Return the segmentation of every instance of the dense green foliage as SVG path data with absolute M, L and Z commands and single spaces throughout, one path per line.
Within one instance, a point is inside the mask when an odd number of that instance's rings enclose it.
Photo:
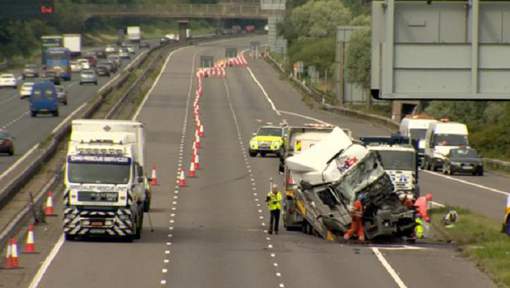
M 332 76 L 334 71 L 336 31 L 338 26 L 370 26 L 370 20 L 366 6 L 362 6 L 360 1 L 350 0 L 310 0 L 305 2 L 296 0 L 290 2 L 291 12 L 278 27 L 278 33 L 288 40 L 289 46 L 288 52 L 289 60 L 289 65 L 298 61 L 303 61 L 306 66 L 314 65 L 323 76 L 326 72 Z M 353 34 L 350 46 L 347 50 L 346 70 L 349 80 L 367 88 L 369 84 L 370 68 L 370 31 L 365 29 Z

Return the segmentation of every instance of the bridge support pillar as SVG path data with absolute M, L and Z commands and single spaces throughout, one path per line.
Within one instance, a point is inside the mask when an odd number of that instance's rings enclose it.
M 184 42 L 191 38 L 191 32 L 188 18 L 184 20 L 180 20 L 178 21 L 179 35 L 179 40 L 180 42 Z

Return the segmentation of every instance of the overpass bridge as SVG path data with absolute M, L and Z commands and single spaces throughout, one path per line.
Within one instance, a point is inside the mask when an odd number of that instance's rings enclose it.
M 245 1 L 243 2 L 223 2 L 215 4 L 196 4 L 174 3 L 150 5 L 132 4 L 128 5 L 116 4 L 74 4 L 80 12 L 77 16 L 81 17 L 85 20 L 95 17 L 143 17 L 166 18 L 182 18 L 191 19 L 196 18 L 219 19 L 260 19 L 265 20 L 272 16 L 276 16 L 281 15 L 282 11 L 269 10 L 261 9 L 261 4 L 253 1 Z M 6 0 L 0 4 L 0 18 L 27 18 L 41 16 L 37 1 L 33 1 L 26 3 L 22 0 L 18 2 L 15 0 Z M 59 8 L 58 2 L 55 8 L 58 14 Z
M 246 3 L 220 3 L 216 4 L 174 4 L 152 5 L 114 5 L 108 4 L 86 5 L 80 5 L 80 9 L 86 19 L 94 17 L 119 17 L 134 16 L 143 17 L 166 18 L 185 18 L 189 19 L 194 18 L 223 19 L 267 19 L 271 16 L 275 16 L 275 11 L 266 10 L 262 10 L 260 4 Z

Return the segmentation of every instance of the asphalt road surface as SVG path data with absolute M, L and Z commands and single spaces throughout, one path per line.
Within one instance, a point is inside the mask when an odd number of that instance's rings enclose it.
M 180 49 L 173 53 L 139 115 L 146 128 L 147 165 L 157 165 L 159 184 L 154 190 L 151 217 L 154 232 L 150 230 L 149 218 L 146 214 L 142 239 L 131 243 L 103 241 L 78 242 L 64 242 L 60 236 L 60 219 L 52 219 L 45 231 L 37 231 L 45 245 L 41 256 L 24 257 L 25 272 L 1 271 L 0 279 L 9 279 L 8 285 L 27 286 L 43 260 L 44 263 L 33 283 L 46 287 L 279 287 L 494 287 L 493 283 L 471 263 L 458 254 L 453 246 L 422 243 L 414 245 L 341 245 L 297 232 L 288 232 L 281 228 L 279 235 L 267 235 L 268 215 L 264 202 L 271 178 L 276 183 L 281 184 L 276 157 L 249 158 L 247 148 L 249 139 L 258 126 L 267 122 L 278 123 L 285 120 L 291 124 L 310 123 L 315 118 L 353 130 L 355 136 L 389 134 L 388 129 L 364 121 L 309 108 L 301 100 L 301 95 L 262 60 L 249 59 L 249 68 L 229 68 L 226 79 L 206 78 L 200 108 L 206 135 L 202 140 L 198 178 L 188 179 L 188 187 L 176 188 L 177 169 L 189 167 L 192 138 L 194 132 L 191 108 L 195 89 L 194 72 L 201 56 L 223 57 L 226 47 L 248 48 L 251 38 L 215 42 L 211 44 Z M 468 191 L 473 186 L 431 174 L 422 174 L 422 192 L 432 192 L 436 200 L 462 204 L 461 199 L 483 212 L 485 202 L 475 203 L 485 196 L 494 206 L 502 194 L 486 191 Z M 485 179 L 467 177 L 466 181 L 485 181 Z M 54 247 L 48 258 L 44 259 L 55 242 Z M 503 177 L 488 175 L 503 182 Z M 462 193 L 475 195 L 471 200 Z M 274 110 L 268 98 L 274 103 Z
M 39 115 L 36 117 L 31 117 L 29 109 L 29 103 L 28 98 L 20 99 L 18 90 L 7 88 L 0 89 L 0 127 L 8 130 L 15 138 L 15 156 L 9 156 L 5 154 L 0 154 L 0 175 L 5 171 L 28 150 L 51 134 L 51 131 L 56 127 L 70 114 L 95 95 L 100 88 L 118 74 L 114 74 L 110 77 L 98 77 L 98 85 L 89 84 L 79 85 L 79 73 L 73 73 L 71 81 L 62 81 L 62 85 L 68 90 L 68 105 L 59 104 L 60 117 L 54 117 L 50 115 Z M 131 60 L 122 60 L 123 68 L 144 49 L 137 51 L 137 55 L 131 57 Z M 31 78 L 26 81 L 33 81 Z

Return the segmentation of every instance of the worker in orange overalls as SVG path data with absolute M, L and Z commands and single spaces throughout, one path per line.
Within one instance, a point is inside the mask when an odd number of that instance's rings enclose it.
M 352 217 L 351 225 L 350 229 L 344 234 L 344 240 L 348 240 L 355 234 L 357 235 L 359 240 L 361 241 L 365 241 L 364 229 L 363 220 L 362 221 L 363 215 L 363 208 L 362 204 L 360 200 L 356 200 L 353 205 L 353 207 L 351 213 L 351 219 Z

